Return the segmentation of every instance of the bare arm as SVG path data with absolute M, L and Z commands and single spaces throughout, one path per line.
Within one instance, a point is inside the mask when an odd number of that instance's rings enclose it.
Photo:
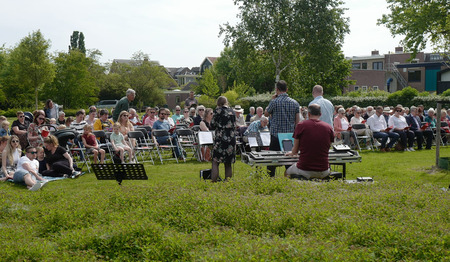
M 8 174 L 6 168 L 7 164 L 6 163 L 7 157 L 6 150 L 7 149 L 3 150 L 2 157 L 2 169 L 4 174 L 6 175 Z
M 29 163 L 25 163 L 21 166 L 26 170 L 27 170 L 27 171 L 35 176 L 37 180 L 44 180 L 35 169 L 31 167 Z
M 17 127 L 19 126 L 15 126 L 11 129 L 13 130 L 15 134 L 24 134 L 28 132 L 25 130 L 21 130 Z
M 295 127 L 300 121 L 300 117 L 299 113 L 296 113 L 295 120 Z
M 209 130 L 204 122 L 205 121 L 201 121 L 199 127 L 200 125 L 200 130 L 203 131 L 209 131 Z
M 72 171 L 73 169 L 73 160 L 70 155 L 66 152 L 66 153 L 63 154 L 63 155 L 69 162 L 69 166 Z
M 299 148 L 299 139 L 294 139 L 294 144 L 291 152 L 286 153 L 286 156 L 293 156 L 298 154 Z

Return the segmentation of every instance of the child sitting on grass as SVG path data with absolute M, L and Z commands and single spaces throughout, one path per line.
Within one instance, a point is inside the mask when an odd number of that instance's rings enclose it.
M 97 142 L 97 140 L 95 136 L 92 132 L 92 126 L 90 125 L 85 125 L 83 129 L 84 129 L 84 132 L 82 136 L 82 141 L 86 149 L 86 153 L 89 154 L 89 153 L 93 153 L 94 157 L 94 164 L 97 164 L 98 156 L 99 152 L 100 154 L 100 164 L 104 164 L 105 154 L 105 150 L 100 148 Z
M 0 137 L 7 136 L 11 135 L 10 134 L 9 125 L 11 124 L 6 120 L 4 121 L 2 121 L 1 124 L 0 133 Z
M 124 162 L 124 151 L 127 151 L 129 155 L 130 163 L 131 163 L 135 162 L 132 160 L 133 156 L 132 149 L 128 146 L 127 146 L 125 141 L 124 140 L 124 136 L 120 133 L 120 129 L 121 125 L 117 122 L 113 124 L 113 132 L 110 137 L 111 143 L 115 152 L 120 154 L 121 163 L 123 164 Z

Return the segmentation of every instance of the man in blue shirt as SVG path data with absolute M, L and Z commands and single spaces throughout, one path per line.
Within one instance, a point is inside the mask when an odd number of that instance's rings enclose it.
M 333 129 L 333 121 L 334 107 L 332 103 L 328 100 L 324 98 L 323 97 L 323 87 L 319 85 L 317 85 L 313 87 L 313 89 L 312 94 L 314 98 L 308 105 L 317 104 L 319 105 L 321 109 L 321 113 L 320 120 L 325 122 L 328 123 Z
M 276 94 L 272 96 L 272 100 L 270 101 L 265 113 L 265 117 L 271 116 L 270 127 L 271 140 L 269 150 L 277 151 L 281 150 L 278 138 L 278 133 L 293 133 L 296 125 L 300 121 L 299 112 L 299 106 L 298 102 L 288 96 L 287 91 L 287 84 L 284 80 L 280 80 L 276 85 L 275 92 L 276 90 Z M 271 177 L 275 176 L 275 166 L 267 166 L 268 172 Z
M 155 121 L 153 125 L 153 130 L 165 130 L 169 131 L 171 128 L 169 123 L 165 121 L 166 109 L 164 108 L 160 108 L 158 112 L 158 120 Z M 173 140 L 172 141 L 172 144 L 176 146 L 174 149 L 174 152 L 177 158 L 180 158 L 180 149 L 177 141 L 177 137 L 175 133 L 170 136 L 157 137 L 156 139 L 158 144 L 165 145 L 171 144 L 170 143 L 169 139 Z
M 250 133 L 256 133 L 264 131 L 268 131 L 267 124 L 268 126 L 268 118 L 264 116 L 262 116 L 260 120 L 254 121 L 250 124 L 244 133 L 244 136 L 246 136 Z

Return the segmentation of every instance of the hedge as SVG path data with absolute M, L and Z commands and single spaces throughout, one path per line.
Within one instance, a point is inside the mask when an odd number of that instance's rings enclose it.
M 425 108 L 435 108 L 437 105 L 437 101 L 441 101 L 444 102 L 442 106 L 445 107 L 450 107 L 450 97 L 445 97 L 434 95 L 428 96 L 415 96 L 414 98 L 406 100 L 400 96 L 387 96 L 365 97 L 350 97 L 346 96 L 326 97 L 335 105 L 341 105 L 345 107 L 350 107 L 354 105 L 357 105 L 361 107 L 384 105 L 394 106 L 398 104 L 401 104 L 406 107 L 410 107 L 413 105 L 424 105 Z M 242 98 L 243 101 L 247 101 L 249 105 L 256 107 L 260 106 L 264 108 L 266 107 L 271 99 L 271 95 L 267 93 L 265 94 L 260 94 L 255 96 Z M 306 106 L 314 99 L 311 97 L 309 98 L 295 98 L 301 106 Z M 397 99 L 392 98 L 396 97 Z

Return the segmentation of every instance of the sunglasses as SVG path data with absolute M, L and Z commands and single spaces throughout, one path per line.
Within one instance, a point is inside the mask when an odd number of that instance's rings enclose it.
M 20 115 L 22 116 L 19 116 L 19 118 L 24 118 L 24 115 Z
M 129 117 L 129 115 L 123 115 L 123 117 Z
M 19 140 L 13 140 L 10 142 L 15 143 L 19 143 Z
M 180 110 L 175 110 L 178 111 L 182 111 Z
M 398 110 L 395 112 L 402 112 L 402 110 Z
M 184 111 L 184 113 L 189 113 L 189 111 Z
M 198 109 L 198 111 L 204 111 L 204 109 Z
M 45 118 L 38 118 L 38 120 L 45 120 Z
M 150 112 L 151 114 L 155 114 L 155 112 Z
M 33 154 L 37 154 L 37 152 L 35 151 L 31 151 L 33 152 L 29 152 L 27 153 Z

